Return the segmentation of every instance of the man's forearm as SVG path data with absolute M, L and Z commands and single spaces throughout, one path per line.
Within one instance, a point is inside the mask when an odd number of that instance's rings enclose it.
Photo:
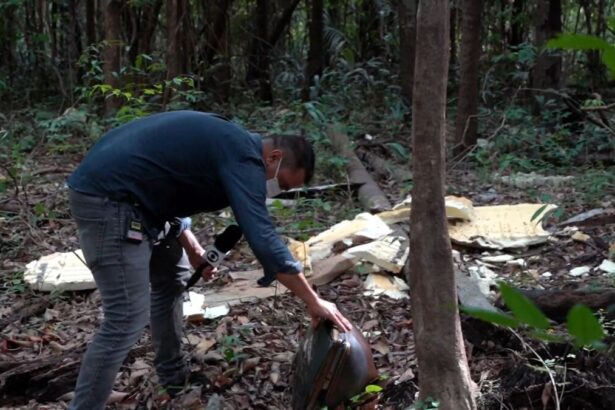
M 204 250 L 197 239 L 194 235 L 191 230 L 184 230 L 177 239 L 186 252 L 189 259 L 192 265 L 196 268 L 201 262 L 201 256 L 204 252 Z
M 318 296 L 311 287 L 302 273 L 296 274 L 277 273 L 276 279 L 307 304 L 307 306 L 311 306 L 318 300 Z

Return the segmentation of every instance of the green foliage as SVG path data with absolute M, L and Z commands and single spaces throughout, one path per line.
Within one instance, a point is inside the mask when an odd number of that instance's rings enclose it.
M 473 317 L 496 325 L 513 328 L 526 327 L 532 337 L 549 342 L 560 343 L 565 342 L 567 338 L 572 341 L 577 347 L 590 346 L 599 348 L 604 346 L 601 342 L 605 335 L 603 327 L 590 309 L 582 305 L 575 305 L 569 312 L 567 318 L 568 335 L 564 338 L 554 333 L 546 317 L 533 302 L 518 291 L 502 281 L 499 285 L 502 297 L 506 305 L 512 312 L 513 316 L 471 307 L 460 307 L 461 311 Z
M 547 43 L 547 48 L 556 48 L 572 50 L 602 50 L 602 60 L 609 70 L 612 76 L 615 76 L 615 46 L 596 36 L 590 35 L 565 33 L 558 36 L 557 38 L 549 40 Z M 608 24 L 612 24 L 612 19 L 610 19 Z
M 593 168 L 585 170 L 580 175 L 575 178 L 574 183 L 575 188 L 581 195 L 581 199 L 588 204 L 595 204 L 597 205 L 603 200 L 605 192 L 615 192 L 615 169 L 611 167 L 608 169 L 601 169 Z
M 591 310 L 586 306 L 577 303 L 569 312 L 567 316 L 568 333 L 573 337 L 575 345 L 579 347 L 590 345 L 600 346 L 599 342 L 603 339 L 605 335 L 602 326 Z

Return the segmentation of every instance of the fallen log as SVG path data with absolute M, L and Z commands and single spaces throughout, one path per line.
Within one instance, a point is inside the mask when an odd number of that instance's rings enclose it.
M 589 307 L 592 311 L 605 310 L 607 318 L 611 319 L 615 318 L 615 289 L 608 289 L 607 288 L 590 290 L 584 289 L 566 290 L 568 289 L 526 290 L 518 290 L 535 303 L 542 312 L 548 317 L 557 322 L 564 322 L 569 311 L 576 304 L 583 304 Z
M 360 152 L 361 159 L 364 159 L 373 169 L 380 178 L 391 178 L 398 183 L 402 183 L 412 179 L 412 175 L 410 171 L 395 164 L 391 161 L 382 158 L 368 150 L 362 149 Z
M 27 361 L 16 362 L 11 365 L 1 367 L 10 369 L 0 373 L 0 397 L 7 398 L 20 398 L 35 399 L 39 402 L 53 401 L 63 394 L 73 389 L 77 378 L 81 357 L 87 344 L 83 344 L 61 354 Z
M 336 127 L 330 126 L 327 132 L 332 144 L 333 148 L 337 154 L 347 159 L 348 163 L 346 168 L 350 179 L 350 183 L 363 184 L 358 190 L 358 199 L 362 206 L 368 211 L 373 213 L 391 209 L 391 204 L 380 188 L 370 175 L 361 162 L 351 147 L 347 136 Z

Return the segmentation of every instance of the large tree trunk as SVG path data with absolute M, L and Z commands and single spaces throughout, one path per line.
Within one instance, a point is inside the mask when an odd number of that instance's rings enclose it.
M 310 100 L 310 88 L 314 82 L 314 77 L 322 75 L 324 64 L 324 51 L 323 36 L 324 24 L 323 20 L 324 4 L 324 0 L 312 0 L 311 5 L 311 14 L 309 26 L 309 48 L 305 76 L 305 82 L 302 94 L 302 100 L 306 101 Z
M 115 88 L 120 88 L 120 80 L 119 76 L 121 60 L 121 16 L 122 2 L 118 0 L 106 0 L 104 9 L 105 11 L 104 20 L 106 48 L 105 46 L 103 69 L 105 82 Z M 111 96 L 105 99 L 105 108 L 107 115 L 121 106 L 121 99 Z
M 482 0 L 463 0 L 463 7 L 461 25 L 462 29 L 460 63 L 460 80 L 456 124 L 456 143 L 454 155 L 457 155 L 476 144 L 477 138 L 477 126 L 479 79 L 479 62 L 481 51 L 480 33 L 482 6 Z
M 535 43 L 536 47 L 541 48 L 550 39 L 555 37 L 560 33 L 562 28 L 561 17 L 561 0 L 536 0 L 534 15 L 535 25 Z M 532 87 L 538 89 L 559 89 L 561 85 L 561 56 L 558 52 L 550 50 L 540 53 L 531 72 L 531 79 Z
M 459 319 L 453 262 L 444 205 L 446 104 L 449 51 L 449 0 L 420 1 L 418 15 L 412 131 L 413 139 L 413 165 L 414 185 L 412 195 L 410 262 L 409 280 L 411 293 L 414 332 L 419 371 L 420 399 L 432 397 L 440 402 L 440 408 L 444 410 L 463 410 L 476 408 Z
M 400 39 L 400 78 L 402 94 L 403 97 L 410 105 L 412 101 L 412 91 L 414 80 L 414 70 L 416 47 L 416 17 L 418 6 L 418 0 L 399 0 L 398 5 L 398 12 Z

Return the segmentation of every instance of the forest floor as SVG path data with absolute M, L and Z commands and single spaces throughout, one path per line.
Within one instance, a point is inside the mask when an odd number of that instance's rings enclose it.
M 0 325 L 0 407 L 9 408 L 66 409 L 62 395 L 72 389 L 80 356 L 101 320 L 100 298 L 96 291 L 46 294 L 30 290 L 20 277 L 27 263 L 49 253 L 77 248 L 76 229 L 68 211 L 64 180 L 80 159 L 79 153 L 51 151 L 43 144 L 34 148 L 20 175 L 5 175 L 7 188 L 0 198 Z M 197 388 L 172 401 L 160 391 L 152 364 L 153 354 L 147 330 L 125 361 L 118 377 L 110 408 L 160 408 L 289 409 L 292 357 L 309 322 L 301 303 L 289 294 L 233 306 L 228 316 L 198 324 L 186 324 L 184 346 L 193 370 L 203 372 L 214 384 L 207 392 Z M 615 361 L 611 355 L 591 349 L 574 349 L 571 345 L 541 342 L 521 330 L 514 332 L 466 317 L 462 318 L 472 376 L 479 390 L 478 404 L 480 409 L 551 409 L 558 399 L 561 409 L 615 409 Z M 378 408 L 405 409 L 415 403 L 419 372 L 415 359 L 410 301 L 363 295 L 361 272 L 351 271 L 317 290 L 322 296 L 337 303 L 341 310 L 368 336 L 384 388 L 378 398 Z M 580 228 L 590 238 L 582 242 L 565 235 L 556 235 L 553 241 L 508 253 L 532 262 L 526 266 L 502 265 L 494 269 L 499 278 L 523 288 L 543 289 L 612 288 L 613 278 L 595 269 L 608 256 L 609 246 L 615 242 L 615 223 Z M 497 183 L 468 168 L 454 171 L 448 178 L 448 193 L 470 198 L 475 205 L 549 201 L 564 210 L 560 216 L 543 221 L 546 228 L 556 233 L 556 223 L 594 207 L 615 208 L 615 189 L 589 197 L 574 184 L 520 189 Z M 322 225 L 329 225 L 361 211 L 357 202 L 340 192 L 319 199 L 335 206 L 319 209 Z M 258 266 L 244 242 L 225 265 L 230 269 L 245 269 Z M 282 232 L 292 235 L 297 220 L 314 219 L 314 213 L 294 212 L 275 216 Z M 220 216 L 203 216 L 194 223 L 199 237 L 204 238 L 221 223 Z M 394 203 L 401 198 L 399 185 L 381 180 L 383 188 Z M 463 255 L 476 260 L 484 250 L 454 246 Z M 591 272 L 582 276 L 570 276 L 571 268 L 589 266 Z M 612 335 L 613 329 L 605 319 L 604 326 Z M 222 286 L 222 279 L 207 286 Z

